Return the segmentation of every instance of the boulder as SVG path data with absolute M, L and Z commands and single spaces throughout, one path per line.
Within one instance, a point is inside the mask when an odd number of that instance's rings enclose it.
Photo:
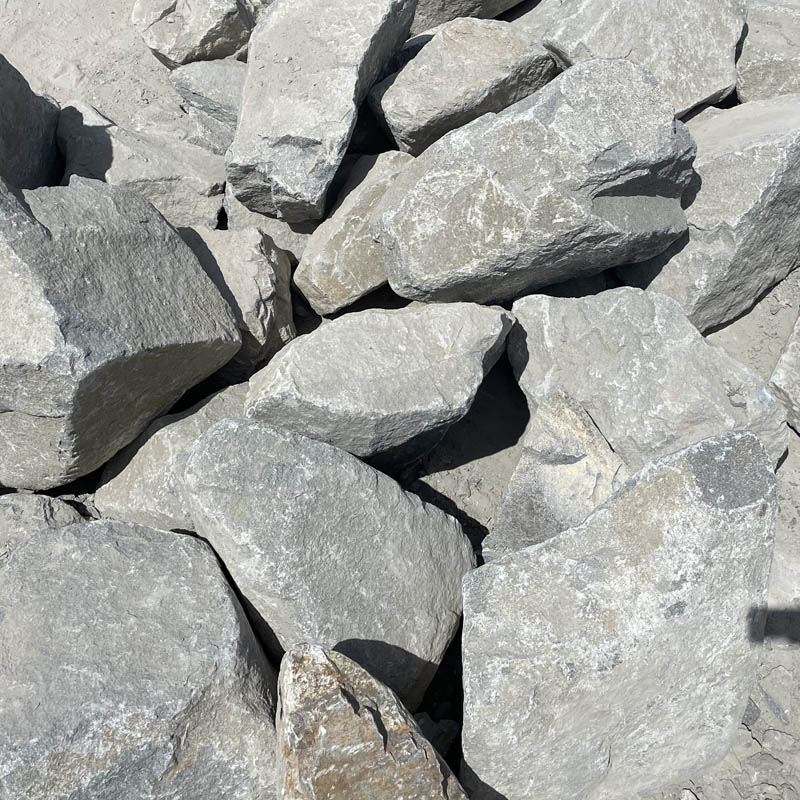
M 186 469 L 187 499 L 197 532 L 211 543 L 261 623 L 261 635 L 275 657 L 299 642 L 312 641 L 346 654 L 399 694 L 412 709 L 418 704 L 459 625 L 461 610 L 461 577 L 473 564 L 473 552 L 457 521 L 401 489 L 393 480 L 336 447 L 250 420 L 225 420 L 212 427 L 193 446 Z
M 493 18 L 515 5 L 519 0 L 419 0 L 412 27 L 412 32 L 419 33 L 459 17 L 470 17 Z
M 796 243 L 800 234 L 800 95 L 788 95 L 749 103 L 723 111 L 708 109 L 687 124 L 698 146 L 695 165 L 698 175 L 696 195 L 687 209 L 688 234 L 667 251 L 645 263 L 619 270 L 620 277 L 627 283 L 668 295 L 679 301 L 692 321 L 702 332 L 730 321 L 751 307 L 766 292 L 800 264 Z
M 7 254 L 0 268 L 0 409 L 0 485 L 42 490 L 64 484 L 97 468 L 138 435 L 150 421 L 174 403 L 183 392 L 221 367 L 241 346 L 233 314 L 186 245 L 149 202 L 127 189 L 73 176 L 68 187 L 42 188 L 26 192 L 27 207 L 0 185 L 0 239 Z
M 0 791 L 5 797 L 44 800 L 59 798 L 147 798 L 151 800 L 223 797 L 232 800 L 275 800 L 274 676 L 210 547 L 198 539 L 116 522 L 98 521 L 35 533 L 17 549 L 0 581 L 0 677 L 4 689 L 0 696 Z
M 226 160 L 228 180 L 236 197 L 249 209 L 295 222 L 323 217 L 327 192 L 343 159 L 355 125 L 358 108 L 391 55 L 407 37 L 416 4 L 415 0 L 363 0 L 355 5 L 349 0 L 331 0 L 322 6 L 315 0 L 299 0 L 273 3 L 265 11 L 250 40 L 247 74 L 237 130 Z
M 412 307 L 390 311 L 378 309 L 345 315 L 292 342 L 251 378 L 246 415 L 325 441 L 386 468 L 404 466 L 425 454 L 438 443 L 450 425 L 466 414 L 484 377 L 500 356 L 513 318 L 501 308 L 464 304 Z
M 765 601 L 777 512 L 777 492 L 769 458 L 753 433 L 731 433 L 701 442 L 647 466 L 580 525 L 542 543 L 508 555 L 467 575 L 464 581 L 464 785 L 472 798 L 603 800 L 644 796 L 715 764 L 731 747 L 750 692 L 760 648 L 754 643 L 753 610 Z
M 282 661 L 278 687 L 277 744 L 278 793 L 283 800 L 331 800 L 345 797 L 349 800 L 396 800 L 400 797 L 430 800 L 466 800 L 466 796 L 446 764 L 423 734 L 414 719 L 391 690 L 350 659 L 338 652 L 310 644 L 299 644 L 286 653 Z
M 398 177 L 373 215 L 372 232 L 381 243 L 390 285 L 401 296 L 422 300 L 491 302 L 510 299 L 532 290 L 578 276 L 594 274 L 630 260 L 635 253 L 659 254 L 687 229 L 679 198 L 690 179 L 695 146 L 684 126 L 675 122 L 668 98 L 648 73 L 625 60 L 599 60 L 580 64 L 499 114 L 488 114 L 438 140 Z
M 634 471 L 653 460 L 704 439 L 731 430 L 750 430 L 758 434 L 775 463 L 786 450 L 787 434 L 784 409 L 758 375 L 703 339 L 673 299 L 654 293 L 624 287 L 581 299 L 530 296 L 513 304 L 518 323 L 509 340 L 509 355 L 522 387 L 534 408 L 551 389 L 561 388 L 583 407 L 616 454 Z
M 351 304 L 368 293 L 386 284 L 387 280 L 379 246 L 372 238 L 369 227 L 370 216 L 398 173 L 414 159 L 405 153 L 393 151 L 374 156 L 363 156 L 354 166 L 331 214 L 311 235 L 294 276 L 294 283 L 319 315 L 332 314 Z
M 400 150 L 418 155 L 449 131 L 462 126 L 488 112 L 498 112 L 538 90 L 555 76 L 557 69 L 552 57 L 541 47 L 531 47 L 529 40 L 508 23 L 499 21 L 459 18 L 437 28 L 429 43 L 399 71 L 387 77 L 370 91 L 369 102 L 376 116 L 384 123 Z

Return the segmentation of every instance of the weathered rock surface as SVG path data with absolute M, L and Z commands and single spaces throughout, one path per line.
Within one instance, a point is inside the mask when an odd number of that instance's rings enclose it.
M 786 449 L 785 413 L 777 399 L 757 375 L 702 338 L 672 298 L 625 287 L 578 300 L 531 295 L 513 304 L 518 323 L 509 339 L 509 355 L 521 385 L 534 407 L 551 389 L 562 388 L 584 408 L 617 455 L 634 471 L 656 458 L 728 430 L 753 430 L 761 439 L 775 463 Z
M 561 5 L 559 18 L 545 35 L 544 44 L 564 67 L 595 58 L 625 58 L 651 71 L 671 98 L 679 117 L 701 103 L 714 103 L 729 94 L 736 86 L 735 52 L 745 24 L 746 9 L 745 0 L 705 0 L 688 6 L 681 0 L 664 0 L 643 10 L 638 0 L 569 0 Z
M 456 778 L 425 737 L 412 716 L 402 705 L 395 694 L 352 660 L 335 651 L 309 644 L 300 644 L 287 652 L 282 661 L 278 687 L 277 746 L 278 792 L 283 800 L 394 800 L 400 798 L 418 798 L 428 800 L 467 800 Z
M 502 20 L 510 22 L 517 32 L 523 34 L 534 46 L 543 46 L 545 36 L 550 28 L 564 16 L 562 5 L 564 0 L 525 0 L 510 9 L 501 16 Z
M 4 187 L 0 187 L 0 239 L 6 254 L 0 265 L 0 409 L 0 485 L 45 490 L 91 472 L 135 438 L 155 416 L 171 405 L 184 391 L 222 366 L 241 346 L 232 313 L 187 246 L 149 203 L 128 190 L 73 176 L 69 187 L 42 188 L 24 193 L 32 214 Z
M 796 243 L 800 233 L 800 95 L 786 95 L 762 101 L 756 101 L 723 111 L 709 109 L 687 124 L 698 145 L 695 167 L 699 175 L 699 190 L 686 211 L 689 226 L 688 237 L 676 242 L 671 249 L 647 262 L 620 270 L 623 281 L 674 297 L 701 331 L 725 323 L 749 309 L 760 296 L 800 264 Z
M 405 153 L 393 151 L 374 156 L 363 156 L 354 166 L 340 194 L 337 206 L 328 218 L 311 235 L 294 276 L 295 284 L 315 311 L 322 315 L 331 314 L 345 307 L 374 290 L 386 284 L 387 279 L 379 245 L 373 240 L 369 227 L 371 214 L 399 172 L 414 159 Z
M 785 344 L 770 380 L 770 387 L 777 395 L 785 407 L 789 424 L 800 433 L 800 321 L 798 321 Z
M 109 521 L 100 521 L 37 532 L 16 550 L 0 581 L 0 674 L 4 691 L 0 695 L 0 795 L 10 798 L 132 798 L 223 797 L 235 800 L 274 800 L 274 674 L 258 646 L 242 610 L 207 544 L 192 538 Z
M 149 425 L 142 434 L 113 458 L 104 469 L 100 485 L 95 494 L 94 503 L 103 517 L 125 521 L 165 530 L 195 530 L 184 494 L 184 475 L 190 448 L 199 437 L 220 420 L 231 418 L 243 418 L 247 387 L 244 383 L 229 388 L 195 405 L 184 412 L 160 417 Z
M 579 527 L 478 569 L 464 578 L 464 783 L 473 798 L 503 797 L 514 800 L 548 796 L 592 800 L 642 796 L 715 764 L 731 746 L 751 688 L 759 651 L 752 641 L 752 609 L 764 604 L 777 514 L 776 485 L 767 455 L 754 434 L 734 433 L 701 442 L 646 467 Z
M 225 181 L 224 160 L 205 149 L 185 141 L 174 140 L 164 136 L 138 133 L 121 128 L 88 104 L 79 102 L 62 109 L 58 128 L 58 141 L 66 160 L 64 182 L 74 175 L 101 180 L 132 189 L 151 202 L 173 226 L 215 225 L 222 205 Z
M 30 189 L 59 182 L 61 168 L 56 142 L 56 133 L 59 117 L 59 106 L 48 97 L 37 95 L 31 88 L 24 76 L 0 54 L 0 97 L 2 101 L 2 113 L 0 117 L 0 177 L 18 189 Z
M 649 73 L 624 60 L 598 60 L 578 65 L 500 114 L 487 114 L 436 142 L 399 176 L 382 200 L 373 218 L 373 233 L 381 242 L 390 284 L 399 295 L 415 299 L 496 301 L 513 298 L 524 292 L 623 263 L 637 253 L 659 254 L 687 229 L 679 198 L 690 179 L 695 146 L 683 125 L 674 122 L 671 104 Z
M 512 321 L 510 314 L 497 307 L 485 307 L 472 304 L 435 305 L 394 310 L 370 310 L 345 315 L 292 342 L 251 379 L 246 414 L 329 443 L 388 468 L 408 464 L 434 447 L 451 424 L 466 414 L 483 379 L 500 356 Z
M 186 468 L 187 497 L 197 532 L 213 545 L 239 588 L 265 624 L 264 636 L 277 654 L 299 642 L 314 641 L 348 655 L 397 692 L 412 709 L 418 703 L 459 624 L 461 609 L 460 578 L 473 564 L 472 548 L 455 520 L 404 491 L 394 481 L 336 447 L 250 420 L 224 420 L 213 427 L 195 443 Z
M 611 447 L 585 410 L 567 394 L 556 391 L 539 402 L 524 439 L 522 452 L 490 535 L 483 541 L 482 550 L 485 562 L 542 542 L 569 528 L 577 526 L 614 493 L 629 476 L 627 467 Z
M 430 42 L 398 72 L 384 79 L 371 90 L 368 100 L 377 117 L 382 120 L 401 150 L 417 156 L 449 131 L 462 126 L 488 112 L 498 112 L 538 90 L 555 76 L 557 69 L 552 57 L 542 48 L 531 47 L 529 40 L 506 22 L 461 18 L 438 27 Z
M 426 31 L 441 24 L 460 17 L 470 17 L 493 18 L 515 5 L 518 0 L 419 0 L 413 22 L 412 29 L 415 33 Z
M 266 9 L 250 40 L 248 67 L 236 136 L 226 158 L 228 180 L 237 198 L 251 210 L 276 216 L 291 222 L 317 219 L 323 215 L 327 192 L 346 151 L 355 123 L 359 106 L 390 56 L 406 40 L 416 4 L 413 0 L 366 0 L 355 5 L 348 0 L 332 0 L 321 7 L 317 0 L 297 0 L 293 2 L 275 2 Z

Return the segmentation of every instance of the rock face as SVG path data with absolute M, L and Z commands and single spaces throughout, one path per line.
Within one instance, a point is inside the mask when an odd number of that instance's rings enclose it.
M 227 156 L 227 177 L 237 198 L 252 211 L 270 214 L 290 222 L 317 219 L 323 215 L 327 191 L 342 160 L 354 128 L 358 108 L 389 58 L 407 37 L 416 3 L 412 0 L 365 0 L 354 5 L 350 0 L 332 0 L 321 7 L 317 0 L 298 0 L 294 2 L 275 2 L 267 8 L 251 37 L 248 66 L 236 136 Z
M 629 288 L 620 288 L 582 299 L 566 299 L 532 295 L 513 304 L 518 323 L 509 339 L 509 355 L 522 387 L 534 406 L 554 387 L 566 391 L 584 408 L 617 455 L 634 471 L 641 468 L 651 460 L 727 430 L 751 430 L 758 435 L 775 463 L 786 449 L 785 413 L 762 379 L 718 348 L 706 342 L 684 316 L 679 305 L 670 298 Z
M 73 175 L 97 179 L 132 189 L 150 201 L 174 227 L 208 224 L 215 227 L 222 204 L 225 179 L 223 159 L 201 147 L 157 135 L 136 133 L 119 127 L 87 103 L 76 103 L 63 109 L 58 126 L 58 141 L 66 159 L 64 183 Z
M 568 395 L 556 391 L 540 400 L 524 440 L 522 452 L 490 535 L 483 540 L 482 550 L 485 561 L 540 543 L 571 527 L 579 525 L 598 506 L 607 500 L 629 476 L 629 471 L 583 408 Z
M 32 214 L 2 186 L 0 237 L 6 255 L 0 267 L 0 409 L 0 485 L 38 489 L 55 487 L 94 470 L 133 439 L 158 415 L 185 391 L 227 362 L 241 346 L 233 315 L 186 245 L 151 205 L 130 190 L 74 177 L 68 187 L 42 188 L 25 193 Z
M 369 227 L 370 216 L 398 173 L 414 159 L 409 155 L 393 151 L 374 156 L 363 156 L 354 166 L 340 194 L 340 200 L 330 216 L 312 234 L 294 277 L 295 284 L 315 311 L 322 315 L 334 313 L 385 284 L 387 280 L 379 246 L 372 238 Z
M 505 338 L 512 324 L 511 316 L 501 309 L 467 304 L 407 308 L 393 311 L 373 310 L 348 314 L 294 341 L 251 379 L 246 415 L 322 440 L 388 468 L 409 463 L 433 448 L 450 426 L 467 412 L 483 379 L 502 353 Z
M 184 475 L 189 452 L 195 441 L 218 421 L 229 418 L 243 418 L 247 387 L 246 383 L 229 388 L 199 403 L 182 413 L 164 416 L 152 422 L 141 435 L 112 459 L 104 470 L 100 486 L 95 494 L 95 505 L 103 517 L 130 522 L 166 530 L 195 530 L 184 494 Z
M 412 28 L 413 32 L 417 33 L 428 30 L 441 24 L 460 17 L 473 17 L 490 18 L 495 17 L 515 5 L 519 0 L 419 0 Z
M 56 133 L 59 117 L 59 107 L 52 99 L 35 94 L 21 73 L 0 54 L 0 97 L 2 101 L 2 113 L 0 117 L 0 177 L 18 189 L 30 189 L 58 182 L 61 176 L 56 140 Z
M 699 175 L 699 190 L 686 212 L 689 225 L 688 235 L 669 250 L 646 263 L 620 270 L 623 281 L 675 297 L 700 331 L 726 323 L 749 309 L 760 296 L 800 264 L 796 244 L 800 231 L 800 95 L 789 95 L 749 103 L 724 111 L 712 110 L 702 113 L 687 125 L 699 147 L 695 167 Z
M 750 638 L 752 609 L 765 601 L 777 509 L 775 480 L 766 452 L 752 433 L 734 433 L 707 440 L 646 467 L 579 527 L 474 571 L 464 581 L 465 624 L 463 633 L 465 712 L 463 736 L 465 789 L 476 799 L 501 796 L 513 800 L 550 796 L 568 800 L 607 800 L 644 795 L 715 764 L 731 746 L 750 690 L 759 651 Z
M 449 131 L 462 126 L 488 112 L 498 112 L 538 90 L 555 76 L 557 69 L 552 57 L 541 47 L 531 47 L 528 39 L 506 22 L 461 18 L 439 27 L 428 44 L 398 72 L 381 81 L 370 91 L 369 102 L 377 117 L 382 120 L 401 150 L 418 155 Z
M 747 33 L 737 65 L 738 76 L 737 93 L 742 102 L 764 99 L 778 95 L 800 92 L 800 2 L 796 0 L 747 0 Z
M 214 546 L 238 587 L 265 624 L 263 634 L 277 655 L 299 642 L 314 641 L 348 655 L 391 688 L 412 708 L 418 703 L 459 624 L 461 609 L 460 580 L 473 564 L 472 549 L 456 521 L 401 489 L 394 481 L 335 447 L 253 421 L 228 419 L 215 425 L 195 443 L 186 468 L 187 495 L 196 530 Z
M 559 18 L 544 36 L 544 44 L 565 67 L 594 58 L 625 58 L 647 69 L 654 75 L 671 98 L 679 117 L 701 103 L 713 103 L 723 98 L 733 90 L 736 84 L 735 52 L 745 24 L 746 10 L 745 0 L 703 0 L 688 7 L 680 0 L 667 0 L 647 9 L 647 14 L 641 15 L 642 6 L 635 0 L 570 0 L 562 4 Z
M 200 540 L 120 523 L 102 521 L 37 532 L 18 548 L 0 580 L 0 673 L 5 691 L 0 695 L 0 790 L 4 796 L 46 800 L 58 797 L 136 797 L 169 800 L 178 797 L 224 797 L 236 800 L 274 800 L 274 731 L 272 720 L 274 675 L 258 646 L 249 625 L 210 548 Z
M 308 644 L 300 644 L 284 655 L 279 678 L 277 728 L 278 794 L 284 800 L 395 800 L 400 797 L 430 800 L 467 800 L 456 778 L 422 733 L 414 719 L 393 692 L 350 659 L 335 651 Z
M 505 300 L 534 289 L 582 275 L 593 274 L 630 259 L 636 253 L 660 253 L 687 229 L 679 199 L 690 177 L 695 148 L 685 127 L 674 122 L 671 104 L 650 75 L 627 61 L 598 60 L 581 64 L 556 78 L 542 89 L 499 114 L 488 114 L 436 142 L 399 176 L 382 201 L 373 220 L 373 233 L 381 242 L 390 285 L 400 296 L 425 300 L 473 300 L 483 302 Z
M 784 405 L 789 424 L 800 433 L 800 320 L 788 338 L 771 377 L 770 385 Z

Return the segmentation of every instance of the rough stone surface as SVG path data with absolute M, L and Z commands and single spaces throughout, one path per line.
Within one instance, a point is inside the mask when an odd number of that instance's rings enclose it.
M 134 798 L 223 797 L 235 800 L 274 800 L 274 675 L 254 637 L 243 612 L 207 543 L 188 537 L 115 522 L 101 521 L 36 532 L 16 550 L 0 582 L 0 672 L 3 688 L 0 699 L 0 796 L 36 800 L 59 798 Z
M 37 95 L 31 88 L 24 76 L 0 54 L 0 97 L 2 101 L 2 112 L 0 116 L 0 177 L 18 189 L 30 189 L 59 182 L 61 176 L 59 159 L 56 143 L 56 133 L 59 117 L 59 106 L 48 97 Z
M 294 277 L 295 284 L 315 311 L 321 315 L 332 314 L 387 283 L 379 245 L 372 238 L 369 227 L 370 216 L 398 173 L 414 159 L 409 155 L 394 151 L 374 156 L 364 156 L 357 162 L 340 194 L 338 204 L 326 221 L 321 224 L 310 237 Z
M 595 274 L 642 253 L 659 254 L 687 229 L 679 198 L 690 179 L 695 146 L 683 125 L 674 121 L 671 105 L 650 74 L 624 60 L 599 60 L 580 64 L 500 114 L 488 114 L 440 139 L 403 172 L 385 195 L 373 219 L 373 233 L 381 242 L 390 284 L 399 295 L 415 299 L 496 301 L 514 298 L 524 292 L 581 275 Z
M 552 57 L 541 47 L 531 47 L 528 39 L 509 24 L 501 21 L 460 18 L 439 27 L 430 41 L 398 72 L 378 83 L 370 92 L 369 101 L 377 117 L 382 120 L 401 150 L 416 156 L 449 131 L 462 126 L 488 112 L 498 112 L 538 90 L 555 76 L 557 69 Z
M 171 405 L 184 391 L 222 366 L 241 346 L 232 313 L 187 246 L 149 203 L 128 190 L 74 176 L 68 187 L 41 188 L 24 193 L 32 214 L 0 185 L 0 239 L 5 254 L 0 264 L 0 435 L 0 485 L 41 490 L 60 485 L 96 469 L 139 434 L 153 418 Z
M 331 0 L 322 6 L 315 0 L 273 3 L 266 9 L 250 40 L 248 67 L 236 136 L 226 158 L 228 179 L 237 198 L 251 210 L 293 221 L 315 220 L 323 215 L 327 192 L 343 159 L 355 125 L 358 108 L 391 55 L 407 37 L 416 2 L 412 0 L 365 0 L 354 5 L 350 0 Z
M 798 321 L 785 344 L 770 380 L 770 385 L 785 407 L 789 424 L 800 433 L 800 321 Z
M 547 32 L 563 15 L 562 5 L 564 0 L 524 0 L 502 15 L 501 19 L 511 23 L 517 32 L 523 34 L 533 45 L 542 46 Z
M 422 32 L 459 17 L 470 17 L 493 18 L 515 5 L 518 0 L 419 0 L 412 27 L 413 32 L 417 33 Z
M 752 643 L 752 610 L 765 602 L 777 511 L 777 491 L 769 460 L 755 435 L 734 433 L 702 442 L 647 466 L 578 528 L 477 569 L 464 580 L 464 783 L 474 800 L 501 796 L 513 800 L 550 796 L 566 800 L 606 800 L 644 795 L 715 764 L 731 746 L 752 685 L 759 649 Z
M 402 798 L 425 800 L 467 800 L 457 780 L 393 692 L 353 661 L 340 653 L 311 644 L 301 644 L 286 653 L 282 661 L 278 692 L 277 736 L 278 792 L 283 800 L 395 800 Z
M 617 455 L 634 471 L 663 455 L 727 430 L 751 430 L 757 434 L 776 463 L 786 449 L 787 435 L 784 409 L 759 376 L 702 338 L 673 299 L 631 288 L 620 288 L 582 299 L 568 299 L 530 296 L 513 304 L 518 323 L 509 340 L 509 355 L 524 391 L 535 406 L 551 389 L 562 388 L 584 408 Z
M 246 383 L 229 388 L 193 406 L 185 412 L 163 416 L 151 423 L 141 435 L 112 459 L 104 469 L 100 486 L 95 494 L 94 502 L 101 516 L 167 530 L 195 530 L 184 494 L 184 475 L 189 452 L 195 441 L 218 421 L 229 418 L 243 418 L 247 387 Z
M 745 0 L 702 0 L 687 6 L 683 0 L 664 0 L 647 6 L 645 14 L 639 0 L 568 0 L 561 5 L 559 18 L 544 36 L 544 44 L 565 67 L 593 58 L 625 58 L 651 71 L 671 98 L 678 116 L 703 103 L 714 103 L 729 94 L 736 85 L 735 53 L 745 25 L 746 13 Z
M 485 307 L 472 304 L 417 306 L 393 311 L 371 310 L 345 315 L 292 342 L 251 379 L 247 405 L 249 415 L 335 445 L 362 458 L 370 458 L 383 467 L 402 466 L 424 455 L 438 443 L 450 425 L 466 414 L 484 377 L 500 356 L 512 321 L 510 314 L 497 307 Z
M 455 520 L 402 490 L 396 482 L 335 447 L 252 420 L 224 420 L 213 427 L 195 443 L 186 468 L 187 496 L 197 531 L 213 545 L 239 588 L 265 624 L 264 636 L 276 654 L 299 642 L 312 641 L 344 652 L 397 692 L 412 709 L 417 705 L 459 624 L 461 609 L 460 580 L 473 564 L 472 548 Z
M 687 210 L 688 234 L 664 253 L 643 264 L 637 264 L 619 271 L 624 281 L 676 298 L 692 321 L 701 331 L 726 323 L 749 309 L 763 294 L 800 264 L 796 243 L 800 235 L 800 95 L 786 95 L 762 101 L 756 101 L 723 111 L 709 109 L 687 124 L 698 146 L 695 167 L 699 176 L 699 190 Z

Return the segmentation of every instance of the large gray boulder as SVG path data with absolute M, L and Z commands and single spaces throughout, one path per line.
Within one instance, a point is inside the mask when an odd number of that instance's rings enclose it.
M 414 19 L 412 29 L 416 33 L 426 31 L 441 24 L 460 17 L 469 17 L 492 18 L 499 15 L 516 4 L 519 0 L 419 0 Z
M 66 187 L 42 188 L 25 193 L 28 209 L 0 185 L 0 240 L 6 253 L 0 272 L 0 409 L 0 485 L 43 490 L 63 484 L 100 467 L 188 389 L 226 363 L 240 347 L 240 337 L 231 311 L 190 250 L 156 210 L 133 191 L 77 177 Z
M 251 379 L 246 414 L 326 442 L 387 468 L 405 465 L 433 449 L 451 424 L 466 414 L 484 377 L 500 356 L 513 319 L 504 309 L 473 304 L 434 305 L 389 311 L 376 309 L 345 315 L 292 342 Z
M 380 241 L 391 287 L 401 296 L 423 300 L 470 300 L 486 302 L 510 299 L 528 291 L 582 275 L 595 274 L 644 253 L 654 255 L 662 251 L 687 229 L 679 198 L 690 179 L 695 146 L 684 126 L 674 121 L 672 105 L 650 74 L 625 60 L 597 60 L 577 65 L 534 94 L 498 114 L 488 114 L 437 141 L 400 175 L 384 197 L 373 218 L 373 232 Z
M 461 577 L 473 564 L 472 548 L 456 520 L 401 489 L 397 483 L 336 447 L 250 420 L 225 420 L 215 425 L 195 443 L 188 461 L 185 480 L 190 510 L 197 532 L 211 543 L 263 625 L 261 633 L 274 656 L 300 642 L 312 641 L 346 654 L 395 691 L 413 709 L 420 700 L 458 626 L 461 612 Z
M 697 193 L 687 210 L 688 236 L 648 262 L 620 269 L 620 276 L 627 283 L 668 295 L 680 302 L 689 318 L 702 331 L 729 322 L 751 307 L 766 292 L 800 264 L 797 243 L 800 233 L 800 93 L 756 101 L 723 111 L 709 109 L 687 124 L 698 146 L 695 168 L 699 176 Z
M 98 521 L 34 533 L 14 554 L 0 581 L 0 677 L 4 691 L 0 695 L 0 796 L 33 800 L 123 798 L 150 800 L 223 797 L 233 800 L 274 800 L 274 676 L 209 545 L 197 539 L 115 522 Z
M 393 692 L 353 661 L 340 653 L 310 644 L 301 644 L 288 651 L 282 660 L 278 687 L 277 742 L 278 793 L 283 800 L 331 800 L 335 797 L 350 800 L 396 800 L 400 797 L 430 800 L 467 800 L 458 781 Z
M 723 757 L 732 744 L 748 698 L 760 648 L 754 643 L 753 610 L 765 602 L 777 512 L 777 491 L 768 455 L 751 433 L 733 433 L 699 443 L 647 466 L 577 528 L 477 569 L 464 579 L 464 785 L 474 800 L 501 797 L 511 800 L 556 796 L 560 800 L 614 800 L 645 795 L 710 766 Z
M 509 355 L 522 387 L 534 407 L 555 387 L 566 391 L 583 407 L 619 458 L 635 471 L 650 461 L 698 441 L 731 430 L 750 430 L 758 434 L 775 463 L 786 449 L 787 435 L 784 410 L 765 382 L 718 347 L 708 343 L 688 321 L 676 301 L 655 293 L 625 287 L 584 298 L 526 297 L 513 304 L 518 323 L 509 340 Z
M 688 5 L 682 0 L 661 0 L 644 8 L 638 0 L 565 0 L 560 6 L 558 17 L 544 36 L 544 44 L 564 67 L 595 58 L 625 58 L 651 72 L 671 98 L 679 117 L 701 103 L 713 103 L 727 96 L 735 87 L 737 77 L 735 63 L 736 49 L 744 29 L 746 17 L 746 0 L 699 0 Z
M 322 5 L 316 0 L 276 0 L 265 11 L 250 40 L 247 76 L 236 134 L 226 159 L 228 180 L 237 198 L 249 209 L 293 222 L 322 218 L 328 189 L 344 156 L 353 131 L 359 106 L 391 55 L 407 37 L 417 0 L 363 0 L 355 5 L 349 0 L 330 0 Z

